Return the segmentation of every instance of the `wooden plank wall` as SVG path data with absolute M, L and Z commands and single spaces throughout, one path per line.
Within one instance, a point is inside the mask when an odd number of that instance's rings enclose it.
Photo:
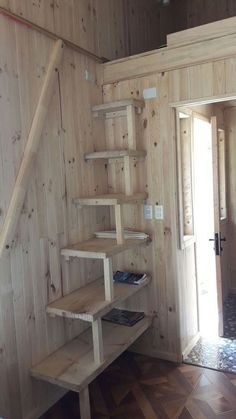
M 232 76 L 236 63 L 236 59 L 234 57 L 214 62 L 209 61 L 208 63 L 196 65 L 190 65 L 182 69 L 177 69 L 169 72 L 169 91 L 170 103 L 182 102 L 208 100 L 212 97 L 212 101 L 215 98 L 236 94 L 236 83 Z M 185 271 L 185 263 L 190 261 L 185 259 L 184 255 L 178 250 L 178 255 L 179 265 L 181 268 L 178 274 L 179 293 L 181 296 L 185 296 L 185 303 L 181 306 L 179 312 L 182 319 L 181 324 L 180 333 L 182 344 L 182 348 L 186 347 L 194 330 L 194 320 L 192 311 L 189 310 L 188 294 L 182 280 L 182 272 Z M 190 327 L 185 327 L 184 324 L 187 318 Z M 195 46 L 189 48 L 190 55 Z M 221 120 L 220 112 L 218 112 L 218 118 Z M 218 109 L 213 109 L 214 114 Z
M 236 5 L 234 1 L 216 0 L 185 0 L 186 13 L 184 17 L 185 17 L 186 21 L 186 29 L 219 20 L 231 17 L 236 15 Z
M 158 18 L 159 22 L 158 26 L 159 30 L 159 35 L 158 40 L 160 39 L 160 45 L 166 43 L 166 36 L 169 34 L 206 24 L 212 22 L 228 18 L 236 15 L 236 3 L 232 0 L 227 1 L 223 0 L 170 0 L 170 5 L 165 7 L 158 7 Z
M 113 59 L 152 49 L 159 45 L 158 36 L 159 25 L 158 22 L 158 11 L 153 0 L 140 1 L 134 0 L 37 0 L 0 0 L 0 7 L 4 7 L 16 14 L 23 17 L 52 32 L 57 34 L 98 55 L 109 59 Z
M 161 35 L 163 30 L 162 25 L 166 25 L 168 28 L 168 21 L 169 15 L 163 12 L 167 10 L 162 10 L 156 1 L 130 0 L 125 0 L 124 4 L 126 8 L 125 14 L 126 14 L 128 45 L 128 55 L 138 54 L 139 53 L 158 48 L 163 42 Z
M 175 32 L 236 15 L 236 5 L 234 1 L 216 0 L 171 0 L 170 5 L 165 7 L 162 6 L 154 0 L 101 0 L 70 0 L 66 1 L 60 0 L 0 0 L 0 6 L 5 8 L 65 38 L 98 55 L 110 59 L 114 59 L 154 49 L 166 43 L 166 35 Z
M 190 28 L 236 15 L 236 5 L 234 1 L 214 0 L 171 0 L 169 6 L 163 7 L 154 0 L 66 0 L 20 0 L 0 0 L 0 6 L 12 11 L 47 29 L 76 43 L 86 49 L 109 59 L 114 59 L 154 49 L 166 43 L 167 34 Z
M 164 221 L 146 221 L 146 229 L 151 232 L 154 241 L 152 267 L 154 286 L 157 296 L 157 318 L 153 332 L 152 348 L 146 340 L 138 347 L 143 351 L 170 359 L 181 357 L 181 352 L 187 347 L 198 331 L 196 309 L 190 310 L 197 305 L 195 273 L 194 247 L 189 247 L 184 250 L 178 249 L 178 231 L 176 197 L 177 196 L 175 123 L 174 114 L 170 104 L 189 105 L 195 101 L 202 102 L 222 98 L 236 94 L 236 83 L 234 75 L 236 64 L 236 47 L 230 43 L 232 48 L 228 58 L 221 59 L 220 57 L 208 58 L 208 62 L 198 64 L 194 56 L 197 44 L 185 48 L 187 56 L 184 69 L 181 60 L 178 60 L 180 47 L 177 55 L 173 49 L 164 49 L 162 55 L 158 51 L 135 58 L 105 65 L 105 75 L 104 100 L 115 98 L 142 97 L 142 91 L 144 87 L 157 87 L 157 98 L 146 101 L 143 145 L 148 152 L 147 161 L 148 172 L 147 181 L 147 187 L 149 194 L 149 203 L 153 205 L 157 202 L 164 205 Z M 211 41 L 205 41 L 204 46 L 205 50 L 211 53 Z M 226 41 L 222 38 L 217 41 L 219 51 Z M 174 70 L 170 57 L 174 57 L 174 53 L 177 59 Z M 165 55 L 166 69 L 162 67 L 162 59 Z M 168 58 L 171 68 L 168 72 Z M 200 55 L 198 60 L 205 60 Z M 115 133 L 110 133 L 112 139 Z M 108 82 L 112 78 L 113 82 Z M 117 136 L 119 131 L 117 127 Z
M 228 287 L 230 292 L 236 293 L 236 266 L 235 259 L 236 227 L 236 206 L 235 193 L 236 187 L 235 182 L 236 176 L 235 172 L 236 168 L 236 114 L 236 108 L 234 106 L 227 108 L 224 112 L 224 116 L 226 133 L 227 155 L 227 166 L 228 170 L 227 183 L 227 201 L 228 219 L 227 244 L 229 252 L 228 265 L 228 272 L 229 276 Z
M 137 259 L 139 269 L 150 272 L 152 276 L 152 299 L 149 303 L 149 308 L 157 313 L 154 323 L 154 328 L 136 348 L 142 352 L 174 360 L 178 351 L 178 340 L 176 324 L 177 306 L 175 283 L 175 250 L 176 232 L 174 227 L 175 223 L 175 212 L 172 197 L 175 162 L 173 158 L 174 154 L 171 149 L 174 145 L 174 140 L 170 139 L 167 130 L 170 111 L 168 107 L 168 72 L 147 77 L 135 78 L 104 86 L 104 101 L 128 98 L 142 98 L 144 88 L 156 86 L 158 90 L 158 97 L 146 101 L 143 113 L 139 118 L 140 126 L 138 130 L 139 134 L 138 143 L 139 148 L 147 150 L 147 157 L 145 162 L 134 162 L 135 170 L 139 175 L 135 176 L 136 181 L 135 190 L 140 191 L 146 190 L 149 195 L 147 202 L 152 205 L 159 204 L 164 206 L 165 218 L 164 222 L 156 220 L 148 221 L 144 220 L 142 208 L 131 208 L 130 212 L 126 211 L 126 223 L 133 228 L 137 227 L 150 233 L 153 241 L 146 253 L 142 252 Z M 109 147 L 125 145 L 127 140 L 127 129 L 122 120 L 107 124 L 107 139 Z M 110 166 L 108 173 L 112 182 L 108 182 L 119 192 L 123 187 L 121 182 L 122 176 L 122 165 Z M 127 267 L 134 262 L 131 256 L 120 256 L 119 263 Z
M 84 161 L 84 153 L 105 147 L 105 134 L 103 122 L 92 119 L 91 105 L 102 103 L 102 91 L 100 83 L 100 68 L 97 63 L 65 47 L 62 66 L 59 71 L 58 81 L 49 110 L 40 148 L 28 192 L 18 226 L 15 242 L 0 261 L 0 416 L 8 419 L 37 418 L 63 392 L 51 386 L 34 382 L 29 376 L 29 368 L 82 330 L 84 326 L 79 322 L 75 324 L 59 318 L 51 319 L 46 316 L 45 307 L 47 303 L 101 275 L 102 266 L 100 261 L 74 261 L 61 266 L 60 247 L 91 237 L 94 230 L 109 228 L 110 222 L 109 212 L 104 208 L 95 209 L 91 207 L 78 210 L 72 205 L 72 198 L 97 193 L 106 193 L 108 185 L 106 165 L 93 165 Z M 28 133 L 54 41 L 0 15 L 0 109 L 1 119 L 0 142 L 0 227 L 4 220 Z M 86 69 L 91 74 L 94 81 L 85 81 Z

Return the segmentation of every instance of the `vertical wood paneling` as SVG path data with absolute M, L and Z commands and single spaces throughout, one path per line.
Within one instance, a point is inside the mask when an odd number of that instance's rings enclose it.
M 236 223 L 236 205 L 235 196 L 236 184 L 235 180 L 236 156 L 236 149 L 235 145 L 236 133 L 236 123 L 235 125 L 236 107 L 232 107 L 224 111 L 225 121 L 227 152 L 228 186 L 227 190 L 228 218 L 228 223 L 225 227 L 227 235 L 227 239 L 228 243 L 226 243 L 228 251 L 228 272 L 229 276 L 228 287 L 230 290 L 235 291 L 236 289 L 236 283 L 235 274 L 236 270 L 235 257 L 235 251 L 234 253 L 236 238 L 236 231 L 235 227 Z
M 29 374 L 30 367 L 63 344 L 68 338 L 72 338 L 86 326 L 82 323 L 49 318 L 45 312 L 45 305 L 73 289 L 77 288 L 101 275 L 102 269 L 101 263 L 96 261 L 77 261 L 61 264 L 60 249 L 66 244 L 90 238 L 94 231 L 109 228 L 110 222 L 109 211 L 102 207 L 96 214 L 94 207 L 77 210 L 72 203 L 73 198 L 107 191 L 107 171 L 104 164 L 97 167 L 84 162 L 85 151 L 93 151 L 105 141 L 104 124 L 100 121 L 92 121 L 91 106 L 102 102 L 102 90 L 100 82 L 100 68 L 96 63 L 66 48 L 56 88 L 51 102 L 43 132 L 42 139 L 28 191 L 18 225 L 14 243 L 11 248 L 0 261 L 0 371 L 1 379 L 0 416 L 11 419 L 39 417 L 41 412 L 49 407 L 62 392 L 40 383 L 36 384 Z M 20 163 L 26 140 L 48 63 L 53 41 L 21 25 L 15 24 L 7 18 L 0 16 L 0 97 L 1 119 L 0 148 L 0 208 L 2 208 L 1 223 L 4 218 Z M 87 81 L 85 77 L 86 69 L 92 76 L 92 81 Z
M 73 42 L 83 48 L 100 56 L 110 59 L 118 58 L 156 48 L 160 45 L 159 37 L 158 8 L 154 0 L 147 0 L 144 2 L 140 0 L 50 0 L 21 0 L 20 2 L 16 0 L 0 0 L 0 6 L 62 37 Z
M 192 27 L 197 26 L 214 21 L 231 17 L 236 15 L 236 3 L 232 0 L 227 1 L 221 0 L 188 0 L 186 5 L 187 7 L 186 19 L 187 19 L 186 25 L 186 29 Z
M 145 131 L 139 130 L 141 141 L 147 151 L 147 181 L 150 203 L 158 202 L 164 205 L 164 222 L 158 221 L 148 222 L 142 221 L 143 214 L 135 209 L 133 216 L 138 220 L 136 224 L 151 232 L 154 248 L 153 257 L 150 261 L 151 271 L 154 278 L 153 286 L 156 290 L 157 298 L 154 302 L 154 307 L 157 311 L 157 319 L 152 334 L 138 345 L 139 350 L 172 359 L 178 356 L 191 342 L 198 332 L 197 297 L 195 259 L 195 253 L 194 244 L 182 251 L 178 249 L 177 234 L 176 178 L 175 161 L 176 157 L 174 116 L 169 104 L 179 102 L 183 106 L 184 102 L 209 100 L 219 96 L 236 94 L 235 71 L 235 57 L 202 64 L 189 65 L 184 68 L 153 74 L 143 77 L 138 69 L 138 78 L 120 81 L 118 77 L 124 77 L 121 68 L 117 75 L 118 81 L 104 87 L 104 101 L 128 97 L 142 97 L 142 88 L 154 85 L 158 88 L 158 98 L 147 102 L 142 119 L 145 127 Z M 108 146 L 113 147 L 118 144 L 126 144 L 126 130 L 125 123 L 109 121 L 107 127 Z M 109 167 L 109 173 L 119 189 L 123 187 L 121 182 L 122 168 Z M 216 113 L 221 124 L 223 120 L 221 108 L 202 106 L 199 111 L 203 116 L 207 110 L 209 115 Z M 227 289 L 227 281 L 228 263 L 225 259 L 223 269 L 226 274 L 224 285 Z M 152 130 L 152 117 L 156 113 L 158 116 Z M 231 171 L 234 164 L 234 153 L 232 153 Z M 147 72 L 148 64 L 148 56 L 146 56 L 147 64 L 143 71 Z M 140 266 L 143 270 L 145 265 L 140 258 Z M 130 60 L 123 61 L 124 66 L 129 65 Z M 152 147 L 152 143 L 156 145 L 157 155 Z M 151 115 L 148 108 L 153 105 Z M 194 45 L 189 50 L 190 57 L 192 49 Z M 152 158 L 156 162 L 152 166 Z
M 144 191 L 147 187 L 148 197 L 148 203 L 153 205 L 158 204 L 164 206 L 164 222 L 155 220 L 151 221 L 144 221 L 142 208 L 133 207 L 125 210 L 125 220 L 128 226 L 139 228 L 150 233 L 153 241 L 150 247 L 135 254 L 137 252 L 130 252 L 126 255 L 120 255 L 116 260 L 116 266 L 129 268 L 133 266 L 138 270 L 150 272 L 153 279 L 146 310 L 156 313 L 156 318 L 154 322 L 154 329 L 149 333 L 135 346 L 136 350 L 159 356 L 175 357 L 178 350 L 177 346 L 176 309 L 174 240 L 175 234 L 175 215 L 168 210 L 173 204 L 174 197 L 172 193 L 175 163 L 170 153 L 170 147 L 174 147 L 174 142 L 166 128 L 169 124 L 168 88 L 168 73 L 116 83 L 104 87 L 104 97 L 105 101 L 115 100 L 130 97 L 138 98 L 142 97 L 143 89 L 149 87 L 157 87 L 159 97 L 145 101 L 145 107 L 142 115 L 138 117 L 140 125 L 137 130 L 139 134 L 137 143 L 139 148 L 147 150 L 146 162 L 135 163 L 135 178 L 139 180 L 136 185 L 137 191 Z M 127 146 L 127 128 L 125 120 L 119 120 L 113 121 L 109 120 L 107 124 L 106 138 L 108 148 Z M 121 182 L 122 174 L 122 164 L 118 165 L 110 164 L 108 172 L 112 179 L 112 183 L 118 190 L 122 190 L 123 186 Z M 165 184 L 169 184 L 170 188 L 165 188 Z M 145 301 L 143 296 L 141 308 Z

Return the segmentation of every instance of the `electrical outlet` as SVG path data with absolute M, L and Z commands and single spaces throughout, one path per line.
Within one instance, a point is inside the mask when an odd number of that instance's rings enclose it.
M 152 205 L 144 205 L 144 218 L 147 220 L 152 220 L 153 216 L 153 209 Z
M 96 79 L 94 74 L 90 72 L 86 69 L 85 72 L 85 80 L 89 81 L 90 82 L 95 84 L 96 83 Z
M 161 205 L 155 205 L 155 219 L 158 220 L 163 220 L 164 218 L 164 213 L 163 206 Z

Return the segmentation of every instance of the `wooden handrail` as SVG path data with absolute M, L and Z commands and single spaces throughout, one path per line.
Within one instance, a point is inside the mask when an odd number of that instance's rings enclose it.
M 61 61 L 63 53 L 64 44 L 62 40 L 55 41 L 55 44 L 50 59 L 48 67 L 38 102 L 30 130 L 23 156 L 19 171 L 15 184 L 9 206 L 2 229 L 0 235 L 0 257 L 1 257 L 5 249 L 8 249 L 14 236 L 18 221 L 21 213 L 30 179 L 30 176 L 36 156 L 49 106 L 53 93 L 57 76 L 58 67 Z

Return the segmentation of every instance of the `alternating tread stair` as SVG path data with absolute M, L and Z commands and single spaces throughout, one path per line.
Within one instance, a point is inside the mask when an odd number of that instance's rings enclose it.
M 114 283 L 114 297 L 112 301 L 108 301 L 104 300 L 104 278 L 100 278 L 77 290 L 68 295 L 67 295 L 48 305 L 46 311 L 52 316 L 58 316 L 73 319 L 78 319 L 89 322 L 93 322 L 103 316 L 115 306 L 133 295 L 148 284 L 151 279 L 147 277 L 140 285 L 134 286 L 127 286 L 127 284 L 119 283 Z
M 146 155 L 146 151 L 138 150 L 112 150 L 110 151 L 99 151 L 85 154 L 85 160 L 107 159 L 118 159 L 127 157 L 132 158 L 138 158 L 145 157 Z
M 132 195 L 118 194 L 109 194 L 97 196 L 74 199 L 74 203 L 75 205 L 86 206 L 112 206 L 126 204 L 141 204 L 145 202 L 147 198 L 147 193 L 137 193 Z
M 123 117 L 127 118 L 128 140 L 128 148 L 123 150 L 110 150 L 90 152 L 85 155 L 85 160 L 106 159 L 116 162 L 116 159 L 124 159 L 124 167 L 125 193 L 101 195 L 74 199 L 74 204 L 79 207 L 86 206 L 113 206 L 115 211 L 116 239 L 105 239 L 95 238 L 69 246 L 61 250 L 61 255 L 66 258 L 66 263 L 70 263 L 70 258 L 103 259 L 104 276 L 96 280 L 48 305 L 46 309 L 48 315 L 81 320 L 91 323 L 92 333 L 90 328 L 73 340 L 68 343 L 31 369 L 31 373 L 34 377 L 80 393 L 81 413 L 81 419 L 90 419 L 88 384 L 139 337 L 151 324 L 151 318 L 147 316 L 132 327 L 128 327 L 102 321 L 102 316 L 123 301 L 131 297 L 138 291 L 147 286 L 150 281 L 149 277 L 139 285 L 130 285 L 113 282 L 112 256 L 130 249 L 146 245 L 151 241 L 146 239 L 125 239 L 123 217 L 124 205 L 139 205 L 144 203 L 148 195 L 144 192 L 134 193 L 131 164 L 132 158 L 141 158 L 146 156 L 146 151 L 136 149 L 136 115 L 141 113 L 145 105 L 143 100 L 128 99 L 92 107 L 93 117 L 112 118 Z
M 131 328 L 107 322 L 102 322 L 103 340 L 103 346 L 104 350 L 102 363 L 95 363 L 93 357 L 93 343 L 91 334 L 88 329 L 77 338 L 71 341 L 48 357 L 38 365 L 31 369 L 31 374 L 37 378 L 65 388 L 73 391 L 82 393 L 87 390 L 87 387 L 96 377 L 99 374 L 149 328 L 151 324 L 151 317 L 146 317 Z M 86 419 L 91 417 L 87 415 Z M 87 409 L 89 410 L 89 403 Z
M 139 114 L 141 113 L 143 108 L 144 108 L 145 104 L 143 100 L 131 99 L 125 99 L 127 100 L 123 100 L 105 103 L 106 104 L 97 105 L 92 108 L 93 116 L 96 117 L 110 117 L 114 118 L 118 116 L 127 116 L 127 118 L 129 118 L 131 113 L 132 114 L 136 112 Z M 123 112 L 122 114 L 119 112 Z
M 93 259 L 105 259 L 130 249 L 137 247 L 142 246 L 148 243 L 148 240 L 132 239 L 124 240 L 124 243 L 120 244 L 119 245 L 115 239 L 107 239 L 96 238 L 69 246 L 66 248 L 61 250 L 61 254 L 67 258 L 74 257 Z

